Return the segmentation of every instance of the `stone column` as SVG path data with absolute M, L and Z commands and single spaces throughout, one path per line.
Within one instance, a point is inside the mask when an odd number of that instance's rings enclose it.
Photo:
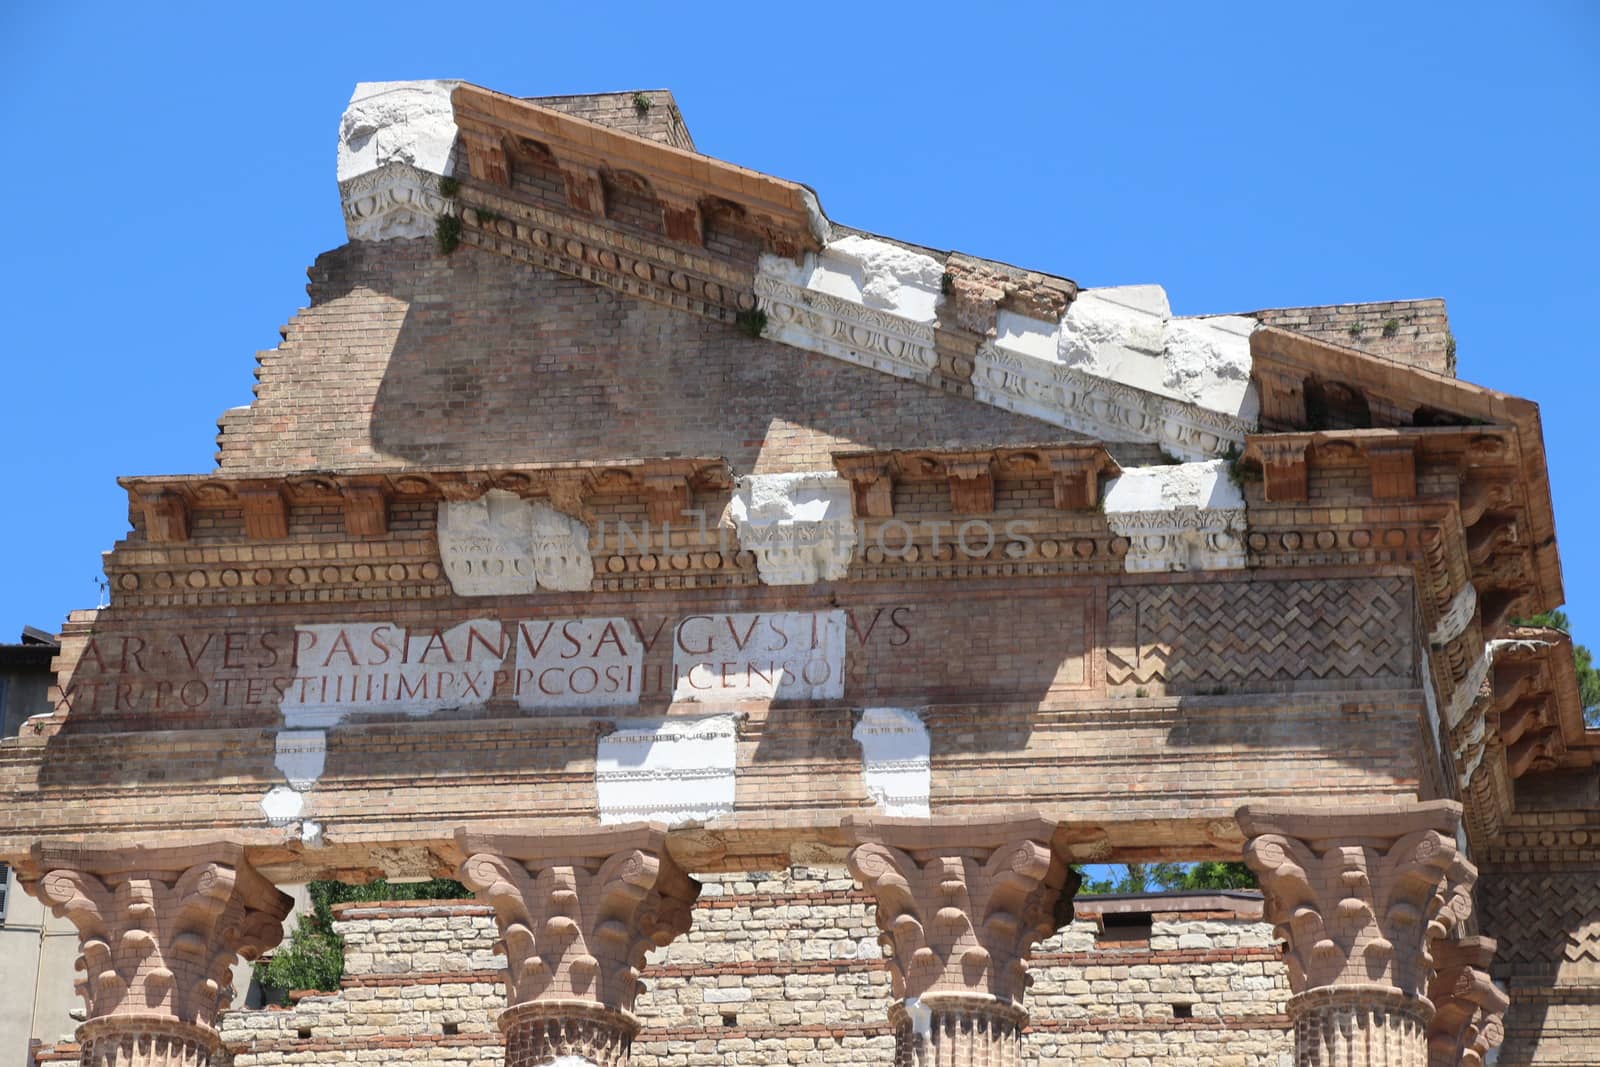
M 238 843 L 221 842 L 187 847 L 110 849 L 35 847 L 24 883 L 26 890 L 76 925 L 80 940 L 77 987 L 86 1003 L 86 1021 L 77 1029 L 83 1067 L 207 1067 L 222 1046 L 215 1022 L 231 991 L 230 972 L 238 956 L 251 960 L 278 942 L 292 901 L 249 866 Z
M 667 855 L 663 827 L 637 824 L 573 834 L 498 834 L 457 831 L 457 843 L 466 857 L 460 869 L 461 879 L 495 910 L 507 966 L 508 1005 L 498 1019 L 505 1041 L 505 1067 L 533 1067 L 571 1059 L 601 1067 L 624 1067 L 639 1024 L 632 1012 L 646 953 L 687 931 L 700 887 Z
M 1244 858 L 1262 883 L 1266 916 L 1283 940 L 1291 990 L 1288 1012 L 1294 1026 L 1298 1067 L 1423 1067 L 1428 1061 L 1428 1029 L 1436 1012 L 1426 993 L 1433 970 L 1432 947 L 1469 916 L 1475 869 L 1458 854 L 1455 833 L 1462 812 L 1459 803 L 1435 802 L 1298 810 L 1249 806 L 1238 811 L 1238 822 L 1247 839 Z
M 984 824 L 914 820 L 846 820 L 845 829 L 859 842 L 846 861 L 853 876 L 872 894 L 896 1003 L 889 1012 L 896 1036 L 896 1067 L 1018 1067 L 1021 1062 L 1021 1034 L 1028 1017 L 1021 1002 L 1030 979 L 1025 959 L 1036 942 L 1055 932 L 1059 905 L 1069 904 L 1078 883 L 1064 859 L 1051 849 L 1055 824 L 1036 817 Z
M 1489 971 L 1497 946 L 1495 940 L 1485 937 L 1463 937 L 1455 941 L 1441 941 L 1434 946 L 1435 973 L 1429 987 L 1429 997 L 1435 1006 L 1435 1016 L 1428 1030 L 1429 1067 L 1483 1067 L 1488 1051 L 1500 1045 L 1504 1037 L 1503 1016 L 1509 1004 L 1509 997 L 1492 983 Z

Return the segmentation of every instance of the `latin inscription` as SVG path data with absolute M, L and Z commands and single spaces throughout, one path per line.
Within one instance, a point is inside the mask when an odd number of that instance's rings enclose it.
M 763 699 L 828 700 L 842 698 L 844 685 L 845 612 L 837 610 L 822 612 L 756 613 L 687 616 L 679 624 L 674 638 L 675 700 L 710 702 L 722 700 Z
M 861 647 L 872 641 L 892 649 L 911 643 L 912 608 L 897 606 L 848 611 L 702 614 L 679 618 L 602 617 L 504 621 L 476 618 L 445 627 L 409 628 L 390 622 L 328 623 L 297 626 L 292 632 L 231 630 L 169 634 L 157 641 L 127 635 L 90 638 L 62 695 L 69 710 L 166 713 L 212 709 L 280 708 L 289 727 L 331 726 L 353 713 L 397 713 L 418 716 L 509 701 L 526 710 L 627 708 L 643 701 L 712 703 L 750 699 L 839 699 L 844 689 L 847 641 Z

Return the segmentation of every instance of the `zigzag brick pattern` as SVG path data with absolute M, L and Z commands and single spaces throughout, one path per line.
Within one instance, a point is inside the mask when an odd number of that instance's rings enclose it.
M 1483 928 L 1499 942 L 1493 970 L 1496 977 L 1553 976 L 1553 967 L 1564 978 L 1587 977 L 1600 980 L 1600 883 L 1592 873 L 1537 875 L 1499 875 L 1485 880 L 1479 894 Z
M 1399 578 L 1285 582 L 1243 582 L 1121 587 L 1110 591 L 1108 601 L 1107 682 L 1112 685 L 1161 684 L 1176 688 L 1284 683 L 1309 678 L 1345 680 L 1412 677 L 1413 608 L 1408 582 Z

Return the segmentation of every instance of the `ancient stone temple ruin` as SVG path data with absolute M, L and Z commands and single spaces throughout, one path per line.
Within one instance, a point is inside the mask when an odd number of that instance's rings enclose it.
M 312 1064 L 866 1065 L 1181 1064 L 1406 1065 L 1600 1063 L 1600 738 L 1585 729 L 1567 637 L 1516 623 L 1564 600 L 1537 406 L 1457 379 L 1443 305 L 1434 300 L 1175 317 L 1159 285 L 1083 289 L 1065 277 L 891 239 L 830 219 L 816 190 L 700 154 L 667 92 L 519 99 L 460 82 L 359 85 L 339 125 L 338 186 L 350 240 L 311 267 L 309 301 L 259 361 L 253 402 L 222 415 L 214 471 L 125 478 L 131 527 L 105 559 L 110 606 L 73 615 L 60 639 L 53 707 L 0 745 L 0 861 L 79 936 L 83 1019 L 72 1042 L 36 1054 L 100 1067 Z M 277 1009 L 232 1010 L 235 967 L 279 943 L 295 883 L 459 878 L 477 899 L 341 906 L 343 985 Z M 1084 864 L 1243 859 L 1260 892 L 1074 899 Z

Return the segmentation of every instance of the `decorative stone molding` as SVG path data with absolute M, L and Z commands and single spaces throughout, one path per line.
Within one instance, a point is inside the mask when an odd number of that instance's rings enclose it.
M 763 582 L 769 585 L 806 585 L 845 578 L 857 542 L 850 484 L 831 471 L 765 475 L 751 475 L 740 478 L 728 511 L 742 549 L 752 553 Z
M 404 163 L 392 163 L 340 184 L 340 195 L 347 234 L 350 239 L 372 241 L 433 236 L 440 216 L 454 213 L 456 206 L 439 192 L 439 177 Z
M 1476 616 L 1478 599 L 1475 588 L 1470 583 L 1463 586 L 1451 602 L 1446 612 L 1442 614 L 1428 637 L 1429 644 L 1435 648 L 1444 646 L 1459 637 Z
M 883 813 L 891 817 L 928 818 L 931 775 L 931 739 L 927 726 L 916 711 L 900 708 L 870 707 L 863 710 L 851 736 L 861 745 L 863 777 L 868 795 Z
M 1106 488 L 1104 508 L 1108 524 L 1115 533 L 1129 540 L 1125 566 L 1130 573 L 1244 569 L 1246 562 L 1245 544 L 1246 514 L 1242 495 L 1229 476 L 1226 461 L 1215 461 L 1129 469 Z
M 649 948 L 664 946 L 688 929 L 699 887 L 666 853 L 663 827 L 636 824 L 607 831 L 564 835 L 501 835 L 458 830 L 455 840 L 465 856 L 459 877 L 495 910 L 507 961 L 508 1004 L 514 1007 L 530 1004 L 579 1005 L 628 1016 L 639 989 L 638 976 Z
M 998 1006 L 981 997 L 969 998 L 955 993 L 925 1005 L 919 1001 L 896 1002 L 889 1009 L 889 1021 L 896 1039 L 895 1067 L 1022 1067 L 1021 1038 L 1029 1017 L 1025 1011 Z
M 1403 807 L 1389 805 L 1331 810 L 1276 811 L 1253 805 L 1240 809 L 1237 818 L 1248 839 L 1243 857 L 1260 880 L 1265 897 L 1265 915 L 1285 940 L 1285 961 L 1295 993 L 1329 986 L 1379 983 L 1410 997 L 1424 997 L 1432 964 L 1429 946 L 1469 916 L 1475 868 L 1458 854 L 1455 834 L 1462 808 L 1454 802 L 1432 801 Z
M 1482 1067 L 1489 1050 L 1499 1046 L 1504 1038 L 1503 1018 L 1509 1003 L 1508 995 L 1495 986 L 1488 973 L 1497 948 L 1495 940 L 1482 937 L 1470 937 L 1452 941 L 1441 941 L 1434 948 L 1435 973 L 1429 987 L 1429 998 L 1435 1006 L 1435 1014 L 1428 1028 L 1429 1067 Z
M 230 984 L 230 970 L 237 957 L 252 959 L 278 942 L 292 902 L 246 864 L 242 848 L 233 843 L 182 848 L 103 850 L 35 847 L 23 885 L 28 891 L 77 928 L 80 940 L 77 989 L 85 1000 L 87 1020 L 79 1033 L 86 1064 L 208 1064 L 221 1045 L 214 1027 Z
M 545 208 L 516 199 L 507 191 L 476 184 L 467 186 L 463 198 L 473 203 L 462 211 L 462 242 L 627 295 L 718 321 L 733 323 L 740 312 L 757 308 L 747 266 L 736 266 L 686 247 L 635 234 L 624 236 L 603 219 Z M 475 205 L 487 205 L 494 214 L 481 214 Z
M 1050 322 L 1059 322 L 1080 291 L 1073 281 L 951 252 L 943 267 L 950 277 L 948 298 L 958 323 L 980 334 L 993 331 L 997 312 L 1003 310 Z
M 78 1027 L 75 1037 L 80 1047 L 78 1062 L 84 1067 L 206 1067 L 222 1047 L 218 1033 L 209 1027 L 182 1023 L 156 1015 L 118 1015 L 88 1020 Z
M 604 824 L 625 824 L 648 820 L 674 825 L 689 822 L 706 822 L 734 811 L 736 791 L 737 723 L 731 714 L 695 719 L 620 720 L 612 731 L 596 738 L 595 783 L 600 822 Z
M 536 103 L 461 83 L 451 95 L 454 118 L 467 148 L 467 161 L 474 179 L 508 185 L 515 167 L 508 149 L 556 167 L 564 177 L 574 207 L 599 215 L 604 209 L 594 194 L 604 195 L 602 174 L 658 200 L 671 237 L 693 246 L 696 235 L 694 216 L 712 206 L 733 205 L 732 215 L 774 254 L 793 257 L 819 249 L 829 230 L 812 194 L 801 185 L 765 175 L 614 128 L 591 122 Z
M 896 1065 L 960 1063 L 1014 1065 L 1020 1062 L 1020 1035 L 1027 1018 L 1021 1002 L 1030 980 L 1026 960 L 1034 944 L 1054 932 L 1061 903 L 1076 893 L 1077 877 L 1051 844 L 1056 824 L 1034 817 L 985 825 L 970 822 L 845 819 L 841 828 L 859 843 L 846 858 L 849 870 L 874 898 L 876 920 L 897 1003 L 890 1016 L 897 1035 Z
M 244 490 L 239 494 L 243 513 L 245 536 L 252 539 L 282 539 L 288 535 L 288 511 L 282 490 L 268 488 Z
M 773 340 L 826 355 L 873 370 L 916 381 L 926 381 L 938 363 L 933 326 L 797 285 L 762 271 L 755 277 L 755 294 L 768 317 L 765 336 Z
M 246 509 L 265 495 L 275 495 L 283 502 L 286 523 L 296 509 L 338 507 L 343 511 L 345 530 L 351 537 L 386 534 L 389 503 L 477 501 L 493 489 L 524 499 L 542 499 L 558 511 L 590 522 L 590 499 L 644 495 L 652 508 L 651 521 L 663 521 L 662 503 L 688 502 L 693 491 L 727 489 L 733 478 L 724 459 L 621 459 L 582 466 L 556 465 L 393 472 L 318 473 L 270 477 L 220 477 L 209 475 L 118 479 L 129 494 L 130 506 L 143 513 L 146 541 L 173 542 L 189 539 L 189 515 Z
M 286 730 L 278 731 L 275 741 L 275 765 L 296 792 L 309 791 L 322 775 L 326 763 L 327 735 L 325 730 Z
M 344 486 L 341 491 L 343 517 L 346 533 L 353 537 L 386 535 L 388 531 L 388 513 L 389 495 L 382 485 L 374 484 L 353 484 Z
M 438 511 L 438 537 L 444 572 L 458 596 L 483 596 L 529 594 L 537 590 L 586 591 L 592 583 L 595 569 L 589 548 L 590 532 L 583 522 L 544 503 L 527 501 L 509 491 L 492 489 L 475 501 L 443 501 Z
M 986 342 L 979 347 L 973 381 L 975 399 L 1106 441 L 1153 441 L 1180 458 L 1196 460 L 1219 456 L 1233 448 L 1240 448 L 1254 428 L 1254 422 L 1108 380 L 1045 358 Z
M 189 515 L 187 502 L 181 494 L 168 490 L 157 490 L 148 492 L 136 491 L 132 494 L 143 513 L 146 539 L 155 543 L 168 543 L 188 540 L 189 535 Z
M 444 81 L 358 83 L 341 119 L 337 173 L 347 232 L 352 241 L 432 236 L 436 218 L 452 209 L 438 191 L 438 177 L 453 174 L 457 135 L 449 93 L 458 82 Z
M 951 510 L 958 513 L 992 512 L 995 481 L 1047 479 L 1052 483 L 1054 506 L 1062 511 L 1094 508 L 1100 500 L 1100 477 L 1120 475 L 1121 469 L 1099 443 L 954 451 L 936 450 L 907 450 L 834 453 L 834 468 L 853 486 L 856 515 L 869 518 L 893 517 L 893 488 L 900 483 L 914 484 L 946 481 L 951 491 Z

